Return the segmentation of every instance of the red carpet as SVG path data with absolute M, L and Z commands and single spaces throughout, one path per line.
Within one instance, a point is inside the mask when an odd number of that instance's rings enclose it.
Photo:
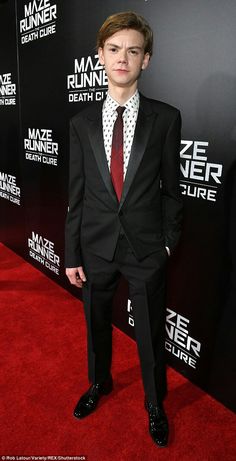
M 166 408 L 170 421 L 170 447 L 163 449 L 156 447 L 149 435 L 147 414 L 143 406 L 143 393 L 136 344 L 120 331 L 114 327 L 113 377 L 115 384 L 114 393 L 103 398 L 97 411 L 82 421 L 76 420 L 72 415 L 73 409 L 81 393 L 87 389 L 86 343 L 85 324 L 82 305 L 72 296 L 8 249 L 0 244 L 0 285 L 1 325 L 0 346 L 1 377 L 0 388 L 2 403 L 1 408 L 0 455 L 37 456 L 73 456 L 86 455 L 89 461 L 150 461 L 154 460 L 179 461 L 236 461 L 236 416 L 173 370 L 168 369 L 169 393 L 166 402 Z

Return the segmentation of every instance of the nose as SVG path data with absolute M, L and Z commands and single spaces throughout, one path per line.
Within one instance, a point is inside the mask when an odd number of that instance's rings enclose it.
M 127 53 L 125 49 L 124 50 L 120 50 L 119 57 L 119 63 L 127 63 Z

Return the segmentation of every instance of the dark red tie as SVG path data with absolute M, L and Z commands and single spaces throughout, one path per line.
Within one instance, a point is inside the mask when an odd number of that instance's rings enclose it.
M 117 110 L 118 114 L 117 118 L 114 124 L 113 133 L 112 143 L 111 158 L 110 171 L 113 184 L 115 191 L 119 201 L 121 197 L 123 185 L 123 119 L 122 115 L 125 109 L 125 107 L 118 106 L 116 110 Z

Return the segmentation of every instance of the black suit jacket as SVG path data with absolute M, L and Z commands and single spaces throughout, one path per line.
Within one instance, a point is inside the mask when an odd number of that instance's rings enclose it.
M 167 104 L 140 95 L 140 105 L 132 148 L 120 203 L 118 201 L 112 184 L 104 147 L 102 124 L 102 102 L 92 104 L 72 118 L 70 126 L 70 169 L 69 192 L 69 208 L 66 221 L 65 262 L 65 267 L 76 267 L 82 265 L 81 248 L 109 260 L 113 258 L 118 237 L 121 230 L 126 236 L 138 260 L 143 260 L 141 259 L 167 245 L 171 251 L 175 248 L 180 235 L 182 208 L 182 202 L 179 181 L 179 156 L 181 121 L 180 112 L 175 108 Z

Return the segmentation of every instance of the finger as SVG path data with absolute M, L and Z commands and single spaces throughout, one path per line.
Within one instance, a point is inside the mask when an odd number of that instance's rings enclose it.
M 83 283 L 81 279 L 78 279 L 74 285 L 79 288 L 82 288 Z
M 66 270 L 66 274 L 71 284 L 77 287 L 81 288 L 84 280 L 85 282 L 86 280 L 86 278 L 84 274 L 82 266 L 81 266 L 77 268 L 67 268 Z M 81 277 L 80 275 L 81 272 Z M 83 280 L 82 278 L 83 276 Z
M 79 267 L 78 269 L 78 273 L 80 278 L 83 282 L 87 282 L 85 281 L 87 280 L 82 267 Z
M 76 274 L 76 285 L 80 287 L 81 289 L 83 282 L 78 272 Z
M 72 278 L 74 279 L 69 279 L 71 284 L 77 287 L 81 288 L 83 283 L 81 279 L 79 278 Z
M 71 284 L 76 286 L 80 288 L 81 288 L 82 284 L 82 280 L 80 278 L 78 273 L 76 274 L 68 274 L 67 276 Z

